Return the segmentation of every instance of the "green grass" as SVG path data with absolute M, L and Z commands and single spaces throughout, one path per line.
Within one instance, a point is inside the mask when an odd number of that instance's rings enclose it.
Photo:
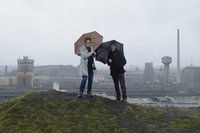
M 144 107 L 140 106 L 116 101 L 96 96 L 93 98 L 89 98 L 77 99 L 75 94 L 65 93 L 53 91 L 45 91 L 47 92 L 30 93 L 25 95 L 8 101 L 0 104 L 0 133 L 200 133 L 200 113 L 196 108 L 195 110 L 189 109 L 168 108 L 164 108 Z

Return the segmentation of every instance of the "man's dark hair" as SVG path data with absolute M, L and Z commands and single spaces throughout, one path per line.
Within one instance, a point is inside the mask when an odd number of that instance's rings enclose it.
M 85 43 L 88 39 L 91 43 L 91 38 L 85 38 Z
M 111 45 L 115 45 L 116 46 L 115 42 L 113 41 L 112 40 L 109 44 L 111 47 Z

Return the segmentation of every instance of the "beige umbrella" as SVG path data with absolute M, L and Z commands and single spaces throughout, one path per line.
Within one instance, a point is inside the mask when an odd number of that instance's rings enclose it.
M 80 47 L 84 45 L 85 44 L 85 40 L 86 38 L 90 38 L 91 40 L 91 47 L 95 50 L 96 50 L 98 46 L 102 43 L 103 39 L 103 36 L 98 33 L 95 31 L 87 33 L 86 33 L 81 36 L 75 43 L 74 46 L 75 50 L 75 54 L 79 55 L 80 57 Z

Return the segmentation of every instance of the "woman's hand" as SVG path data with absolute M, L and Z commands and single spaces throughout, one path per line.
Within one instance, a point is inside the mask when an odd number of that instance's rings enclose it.
M 93 52 L 93 56 L 96 56 L 96 52 Z

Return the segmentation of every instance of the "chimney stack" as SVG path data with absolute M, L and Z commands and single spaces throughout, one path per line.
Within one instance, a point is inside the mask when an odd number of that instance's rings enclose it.
M 179 28 L 177 31 L 177 83 L 181 84 L 180 83 L 180 37 Z

